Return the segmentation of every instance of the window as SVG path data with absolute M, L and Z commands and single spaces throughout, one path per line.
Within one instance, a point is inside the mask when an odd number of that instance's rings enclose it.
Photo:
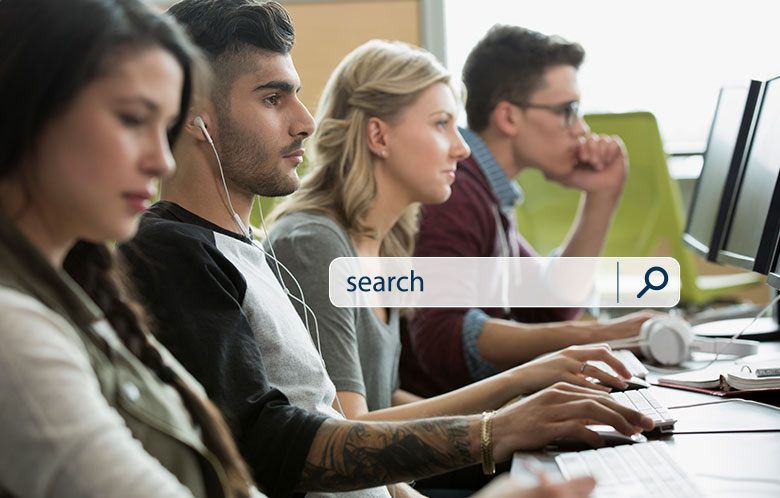
M 556 34 L 583 45 L 587 56 L 578 76 L 582 93 L 582 112 L 619 112 L 646 110 L 655 113 L 668 152 L 702 152 L 705 146 L 720 87 L 729 84 L 744 84 L 751 78 L 764 79 L 780 75 L 780 41 L 771 2 L 759 0 L 703 0 L 636 2 L 621 0 L 603 0 L 588 2 L 577 0 L 550 0 L 543 2 L 508 0 L 483 0 L 479 2 L 447 0 L 445 4 L 446 48 L 448 66 L 453 74 L 460 75 L 464 61 L 472 46 L 496 23 L 515 24 L 548 34 Z

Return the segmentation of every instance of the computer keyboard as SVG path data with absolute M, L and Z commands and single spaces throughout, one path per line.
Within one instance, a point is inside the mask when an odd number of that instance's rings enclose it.
M 628 369 L 634 377 L 637 377 L 645 380 L 649 372 L 648 370 L 634 354 L 629 350 L 616 350 L 612 352 Z
M 626 366 L 633 377 L 645 379 L 649 372 L 647 369 L 635 355 L 629 350 L 615 350 L 611 352 Z M 588 363 L 601 369 L 613 375 L 617 376 L 613 369 L 606 363 L 599 361 L 590 361 Z
M 621 392 L 614 392 L 609 394 L 613 399 L 622 405 L 635 410 L 651 418 L 655 425 L 655 429 L 663 433 L 672 431 L 676 421 L 666 407 L 656 399 L 649 389 L 638 389 Z
M 657 497 L 699 497 L 703 495 L 693 480 L 676 462 L 669 453 L 664 443 L 657 441 L 646 443 L 620 446 L 570 453 L 563 453 L 555 457 L 555 461 L 564 477 L 568 479 L 589 475 L 596 479 L 597 485 L 591 496 L 598 498 L 618 497 L 622 498 Z

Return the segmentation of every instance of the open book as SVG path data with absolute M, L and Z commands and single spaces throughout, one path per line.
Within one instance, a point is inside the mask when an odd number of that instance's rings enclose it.
M 764 354 L 748 356 L 735 361 L 719 361 L 704 369 L 691 371 L 665 376 L 658 379 L 658 384 L 663 386 L 685 388 L 710 392 L 717 395 L 713 390 L 725 393 L 735 391 L 774 390 L 780 390 L 780 375 L 768 376 L 759 376 L 755 373 L 761 369 L 780 368 L 780 355 L 768 356 Z

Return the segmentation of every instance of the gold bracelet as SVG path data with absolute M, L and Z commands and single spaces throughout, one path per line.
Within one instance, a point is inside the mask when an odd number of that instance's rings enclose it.
M 491 475 L 496 473 L 495 462 L 493 458 L 492 437 L 492 420 L 496 413 L 494 410 L 482 412 L 481 433 L 481 445 L 482 467 L 483 473 L 486 475 Z

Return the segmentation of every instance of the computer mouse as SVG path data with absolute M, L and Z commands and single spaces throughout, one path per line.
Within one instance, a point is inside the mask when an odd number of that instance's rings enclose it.
M 611 388 L 613 392 L 618 392 L 630 390 L 634 390 L 644 388 L 648 388 L 652 385 L 645 380 L 638 377 L 632 377 L 629 379 L 622 379 L 628 386 L 624 389 L 618 389 L 603 383 L 597 380 L 593 380 L 594 384 L 606 386 Z
M 595 431 L 602 439 L 604 443 L 604 447 L 609 447 L 630 444 L 648 442 L 647 438 L 641 433 L 628 436 L 621 433 L 610 426 L 589 426 L 590 429 Z M 563 437 L 553 440 L 550 444 L 555 450 L 566 451 L 576 451 L 593 449 L 588 443 L 571 437 Z
M 624 381 L 628 386 L 623 390 L 634 390 L 644 388 L 648 388 L 651 386 L 650 383 L 645 380 L 638 377 L 631 377 L 633 378 Z

